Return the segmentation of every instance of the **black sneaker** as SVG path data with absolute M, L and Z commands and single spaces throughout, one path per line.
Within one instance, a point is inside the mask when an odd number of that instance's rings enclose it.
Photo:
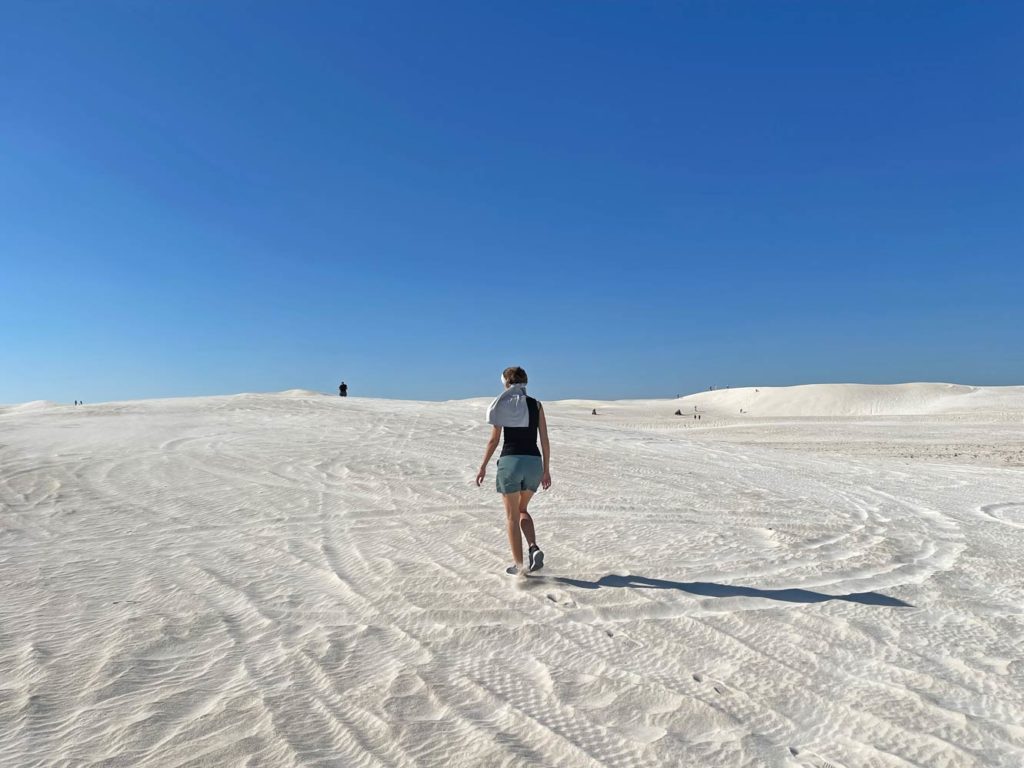
M 539 570 L 544 566 L 544 554 L 540 548 L 536 545 L 529 550 L 529 571 L 531 572 Z

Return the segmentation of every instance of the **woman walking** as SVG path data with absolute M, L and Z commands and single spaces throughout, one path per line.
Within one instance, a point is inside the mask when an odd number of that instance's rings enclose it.
M 494 400 L 488 408 L 487 419 L 493 428 L 476 479 L 478 487 L 484 481 L 488 464 L 504 433 L 504 443 L 498 460 L 496 484 L 498 492 L 502 494 L 506 514 L 508 537 L 514 564 L 505 570 L 511 574 L 518 574 L 541 569 L 544 563 L 544 555 L 537 544 L 534 522 L 527 505 L 539 487 L 550 488 L 550 448 L 545 416 L 541 403 L 526 394 L 527 374 L 521 367 L 509 367 L 502 373 L 502 381 L 505 391 Z M 529 547 L 528 561 L 524 566 L 522 535 L 526 538 Z M 538 434 L 543 455 L 537 445 Z

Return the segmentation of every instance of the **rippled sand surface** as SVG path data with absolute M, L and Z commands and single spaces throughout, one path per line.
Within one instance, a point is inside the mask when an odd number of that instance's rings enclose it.
M 500 503 L 491 474 L 481 490 L 472 481 L 487 436 L 481 400 L 426 404 L 293 393 L 0 410 L 0 762 L 5 766 L 846 766 L 1019 766 L 1024 764 L 1024 471 L 1017 459 L 1024 435 L 1020 415 L 984 411 L 886 418 L 740 420 L 702 399 L 706 421 L 672 416 L 676 403 L 548 403 L 555 486 L 531 504 L 548 564 L 540 576 L 509 578 Z

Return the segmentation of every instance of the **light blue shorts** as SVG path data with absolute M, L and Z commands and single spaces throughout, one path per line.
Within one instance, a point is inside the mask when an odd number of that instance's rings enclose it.
M 541 457 L 530 455 L 507 455 L 499 458 L 497 465 L 496 487 L 498 492 L 503 494 L 514 493 L 528 490 L 536 493 L 541 481 L 543 472 L 543 462 Z

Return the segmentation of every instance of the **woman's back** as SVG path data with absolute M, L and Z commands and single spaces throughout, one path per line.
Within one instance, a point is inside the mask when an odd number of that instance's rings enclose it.
M 503 427 L 504 441 L 500 456 L 513 455 L 523 455 L 542 456 L 537 444 L 540 403 L 535 399 L 527 395 L 527 404 L 529 416 L 529 424 L 525 427 Z

